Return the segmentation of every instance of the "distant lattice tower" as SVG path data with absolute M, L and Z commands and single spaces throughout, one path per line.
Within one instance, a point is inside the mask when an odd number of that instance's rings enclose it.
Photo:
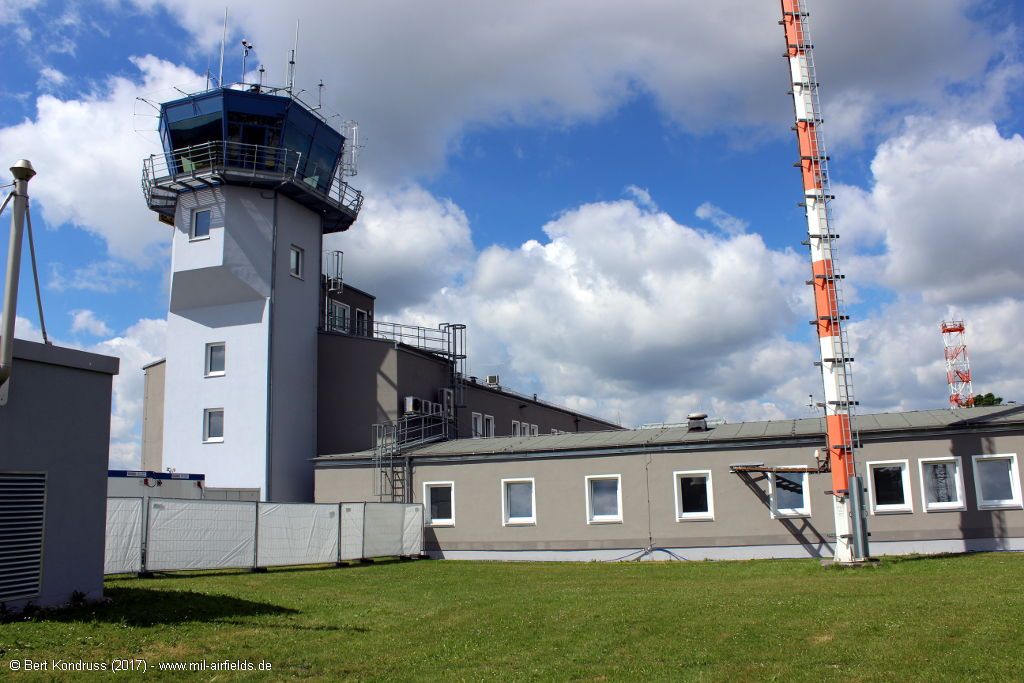
M 974 403 L 974 398 L 969 360 L 965 340 L 965 325 L 962 320 L 942 321 L 940 327 L 944 343 L 950 408 L 971 407 Z

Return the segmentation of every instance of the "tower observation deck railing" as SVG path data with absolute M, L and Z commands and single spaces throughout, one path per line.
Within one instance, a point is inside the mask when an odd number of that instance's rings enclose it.
M 170 153 L 153 154 L 143 162 L 142 190 L 150 209 L 173 218 L 178 194 L 226 183 L 265 187 L 277 187 L 301 203 L 321 209 L 329 221 L 345 228 L 354 220 L 362 205 L 362 193 L 354 189 L 331 169 L 306 168 L 302 154 L 291 149 L 225 141 L 214 141 L 174 150 Z

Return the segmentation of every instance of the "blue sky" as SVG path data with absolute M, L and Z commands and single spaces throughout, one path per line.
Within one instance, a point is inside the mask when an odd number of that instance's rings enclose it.
M 270 82 L 280 81 L 296 18 L 301 22 L 298 83 L 308 89 L 323 77 L 327 107 L 359 121 L 365 144 L 355 184 L 368 194 L 361 221 L 331 245 L 345 250 L 349 281 L 377 293 L 383 316 L 410 322 L 467 321 L 470 325 L 472 364 L 480 374 L 499 372 L 512 386 L 631 423 L 677 419 L 697 407 L 731 420 L 806 415 L 807 395 L 820 391 L 810 331 L 799 180 L 776 4 L 669 2 L 466 3 L 354 2 L 344 6 L 310 0 L 295 7 L 256 2 L 232 8 L 225 72 L 237 79 L 242 36 L 257 44 L 249 68 L 266 62 Z M 872 0 L 853 7 L 815 1 L 811 7 L 853 324 L 859 397 L 867 410 L 918 409 L 944 405 L 944 375 L 937 321 L 948 314 L 965 316 L 979 388 L 1024 399 L 1021 353 L 1024 268 L 1012 254 L 1021 247 L 1024 111 L 1019 30 L 1024 13 L 1020 3 L 910 0 L 897 6 Z M 31 186 L 48 330 L 59 342 L 119 355 L 124 361 L 115 399 L 112 461 L 128 465 L 136 459 L 142 364 L 162 355 L 170 234 L 145 209 L 138 184 L 142 157 L 157 149 L 148 104 L 200 87 L 218 49 L 223 7 L 195 1 L 0 2 L 0 58 L 7 67 L 0 93 L 0 150 L 2 159 L 31 158 L 40 174 Z M 28 270 L 19 297 L 20 335 L 38 334 Z

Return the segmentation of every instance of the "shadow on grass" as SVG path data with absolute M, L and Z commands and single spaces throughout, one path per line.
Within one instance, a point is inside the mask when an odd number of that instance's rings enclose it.
M 47 610 L 34 613 L 31 618 L 35 621 L 59 622 L 102 622 L 144 627 L 189 622 L 207 622 L 228 620 L 233 618 L 275 615 L 281 616 L 299 614 L 298 610 L 224 595 L 130 587 L 110 587 L 105 591 L 108 601 L 100 604 L 90 604 L 51 611 Z

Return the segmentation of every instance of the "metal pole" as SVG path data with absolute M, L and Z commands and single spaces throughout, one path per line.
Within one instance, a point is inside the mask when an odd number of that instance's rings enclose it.
M 15 189 L 12 193 L 13 201 L 12 221 L 10 234 L 2 316 L 0 320 L 0 406 L 4 406 L 7 402 L 13 357 L 14 337 L 22 239 L 25 213 L 28 200 L 27 183 L 36 174 L 30 162 L 22 158 L 10 168 L 15 180 Z
M 50 344 L 46 330 L 38 274 L 37 263 L 35 254 L 33 234 L 30 206 L 26 204 L 26 213 L 27 229 L 31 262 L 38 311 L 41 331 L 44 344 Z
M 861 476 L 854 475 L 849 478 L 849 504 L 851 515 L 851 530 L 854 554 L 854 561 L 863 561 L 870 557 L 864 502 L 864 490 Z

